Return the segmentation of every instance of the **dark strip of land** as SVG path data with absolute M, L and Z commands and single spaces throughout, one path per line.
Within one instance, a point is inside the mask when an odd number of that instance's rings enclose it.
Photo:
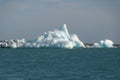
M 93 46 L 93 43 L 84 43 L 85 46 Z M 113 46 L 118 47 L 120 47 L 120 44 L 113 44 Z

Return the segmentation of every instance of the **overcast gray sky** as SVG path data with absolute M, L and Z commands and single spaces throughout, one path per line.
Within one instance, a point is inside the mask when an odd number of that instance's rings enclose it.
M 38 36 L 43 34 L 43 32 L 47 32 L 47 31 L 56 29 L 60 26 L 61 26 L 65 23 L 67 24 L 69 32 L 72 33 L 76 33 L 83 42 L 98 42 L 99 40 L 110 39 L 116 43 L 120 43 L 120 0 L 0 0 L 0 40 L 7 39 L 28 38 L 26 39 L 34 38 Z

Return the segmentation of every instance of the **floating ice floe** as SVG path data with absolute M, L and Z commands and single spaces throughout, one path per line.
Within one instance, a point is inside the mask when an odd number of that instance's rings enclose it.
M 93 46 L 93 47 L 98 48 L 113 48 L 114 46 L 113 45 L 113 41 L 112 41 L 108 39 L 104 40 L 102 40 L 98 43 L 94 43 Z

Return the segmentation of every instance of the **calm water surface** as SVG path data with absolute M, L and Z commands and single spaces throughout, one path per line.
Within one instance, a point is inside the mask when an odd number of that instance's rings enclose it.
M 119 47 L 118 49 L 71 49 L 73 50 L 65 49 L 41 49 L 27 48 L 25 49 L 0 49 L 0 80 L 120 80 L 120 51 Z

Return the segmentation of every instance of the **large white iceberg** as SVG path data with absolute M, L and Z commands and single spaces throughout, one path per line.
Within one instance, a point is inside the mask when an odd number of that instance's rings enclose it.
M 81 47 L 85 47 L 85 46 L 82 41 L 80 41 L 76 34 L 69 34 L 69 32 L 68 32 L 66 24 L 63 25 L 63 26 L 58 29 L 57 29 L 53 31 L 48 31 L 46 34 L 46 32 L 41 36 L 40 36 L 36 39 L 35 40 L 27 41 L 25 44 L 26 47 L 30 46 L 31 47 L 52 47 L 65 48 L 69 48 L 69 49 Z

